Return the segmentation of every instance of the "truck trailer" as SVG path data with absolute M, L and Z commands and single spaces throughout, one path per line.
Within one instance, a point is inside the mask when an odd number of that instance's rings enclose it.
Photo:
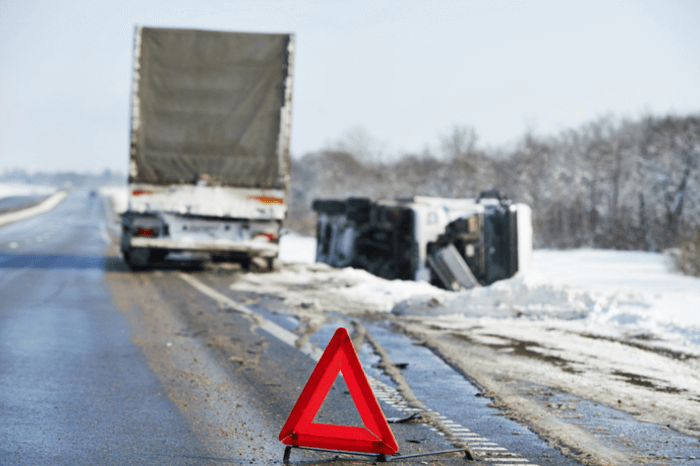
M 530 267 L 532 251 L 532 236 L 531 213 L 529 206 L 513 202 L 497 190 L 483 191 L 477 199 L 452 199 L 418 196 L 406 199 L 373 201 L 367 198 L 352 198 L 344 200 L 315 200 L 312 207 L 317 213 L 317 242 L 316 261 L 340 268 L 349 266 L 364 269 L 382 278 L 426 281 L 450 290 L 461 290 L 489 284 L 527 271 Z
M 294 35 L 288 34 L 265 34 L 137 27 L 134 39 L 128 208 L 122 217 L 121 252 L 131 268 L 143 268 L 173 252 L 205 252 L 217 259 L 240 261 L 246 267 L 253 262 L 269 267 L 278 253 L 279 235 L 287 210 Z

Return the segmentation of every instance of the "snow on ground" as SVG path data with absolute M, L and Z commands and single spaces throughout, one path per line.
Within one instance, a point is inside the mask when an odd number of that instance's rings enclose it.
M 280 243 L 279 260 L 282 264 L 273 273 L 261 275 L 247 275 L 236 281 L 232 286 L 236 290 L 284 295 L 287 304 L 291 306 L 314 306 L 322 310 L 343 313 L 358 313 L 369 312 L 390 313 L 396 304 L 417 295 L 434 296 L 448 293 L 428 284 L 398 280 L 389 281 L 375 276 L 363 270 L 350 268 L 336 269 L 325 264 L 315 263 L 316 242 L 314 238 L 304 237 L 292 233 L 282 236 Z
M 491 286 L 452 295 L 439 306 L 431 306 L 425 300 L 414 299 L 398 304 L 394 312 L 413 315 L 519 318 L 556 322 L 560 325 L 609 337 L 635 336 L 647 340 L 661 339 L 674 349 L 681 347 L 695 354 L 700 354 L 700 279 L 681 275 L 673 270 L 670 257 L 660 253 L 580 249 L 568 251 L 536 250 L 533 257 L 533 270 L 530 275 L 497 282 Z
M 315 265 L 324 269 L 321 275 L 314 269 L 280 272 L 280 281 L 302 283 L 332 279 L 346 282 L 344 293 L 355 294 L 382 304 L 381 309 L 401 315 L 442 316 L 442 320 L 473 318 L 522 319 L 564 323 L 577 322 L 582 330 L 608 336 L 632 335 L 649 340 L 657 337 L 700 354 L 700 279 L 681 275 L 673 270 L 670 258 L 660 253 L 581 249 L 567 251 L 535 250 L 533 256 L 533 269 L 529 275 L 498 282 L 490 286 L 462 292 L 448 292 L 423 283 L 384 280 L 364 272 L 349 268 L 341 270 Z M 315 239 L 288 234 L 281 239 L 280 261 L 313 264 L 315 252 Z
M 315 262 L 316 244 L 316 239 L 311 237 L 301 236 L 295 233 L 290 233 L 283 235 L 280 239 L 280 248 L 278 257 L 280 261 L 290 263 L 300 263 L 311 264 Z
M 16 196 L 43 195 L 49 195 L 56 191 L 56 188 L 48 186 L 26 184 L 20 183 L 0 183 L 0 199 Z
M 112 204 L 112 207 L 115 213 L 120 214 L 126 211 L 128 206 L 128 186 L 104 186 L 99 188 L 99 191 L 101 195 L 109 199 Z

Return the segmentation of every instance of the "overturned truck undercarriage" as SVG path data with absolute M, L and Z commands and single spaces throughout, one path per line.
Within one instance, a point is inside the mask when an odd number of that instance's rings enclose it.
M 427 281 L 450 290 L 467 289 L 510 277 L 529 268 L 532 248 L 532 233 L 530 208 L 526 205 L 514 203 L 497 191 L 482 192 L 478 199 L 449 199 L 418 196 L 408 199 L 373 201 L 366 198 L 352 198 L 345 200 L 315 200 L 312 207 L 318 214 L 316 260 L 337 267 L 349 266 L 364 269 L 382 278 Z

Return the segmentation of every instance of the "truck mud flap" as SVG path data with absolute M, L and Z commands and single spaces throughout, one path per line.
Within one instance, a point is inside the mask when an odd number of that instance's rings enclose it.
M 463 289 L 470 289 L 481 286 L 453 244 L 448 244 L 447 246 L 436 251 L 432 254 L 428 255 L 428 264 L 446 289 L 457 291 Z

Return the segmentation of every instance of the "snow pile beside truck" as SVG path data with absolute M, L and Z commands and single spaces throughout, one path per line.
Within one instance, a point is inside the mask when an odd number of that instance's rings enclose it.
M 263 258 L 269 266 L 277 255 L 280 230 L 287 213 L 287 188 L 289 180 L 289 148 L 294 37 L 287 34 L 260 34 L 138 27 L 135 33 L 128 208 L 122 217 L 121 249 L 127 262 L 136 269 L 162 259 L 170 252 L 195 251 L 210 253 L 216 258 L 241 261 L 246 266 L 254 258 Z

